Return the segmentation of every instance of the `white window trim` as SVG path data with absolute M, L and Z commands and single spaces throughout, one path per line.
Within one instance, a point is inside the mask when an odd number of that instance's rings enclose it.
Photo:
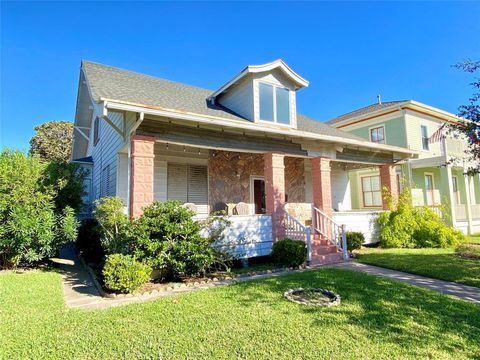
M 438 205 L 438 203 L 435 194 L 435 177 L 433 172 L 424 172 L 424 178 L 423 178 L 425 189 L 425 205 L 428 206 L 434 206 Z M 428 174 L 429 175 L 432 177 L 432 199 L 433 203 L 432 205 L 428 205 L 427 196 L 427 190 L 426 185 L 425 178 Z
M 365 203 L 363 187 L 363 178 L 365 178 L 378 177 L 380 182 L 380 174 L 376 174 L 372 173 L 372 174 L 359 175 L 359 186 L 361 197 L 362 208 L 373 209 L 377 209 L 382 208 L 383 204 L 383 200 L 381 205 L 377 205 L 367 206 Z M 380 193 L 383 199 L 381 181 L 380 184 Z M 373 193 L 375 191 L 369 191 Z
M 255 85 L 257 94 L 258 102 L 257 100 L 258 106 L 258 117 L 257 122 L 260 123 L 280 126 L 293 128 L 295 127 L 294 122 L 294 117 L 292 114 L 292 90 L 289 88 L 279 84 L 269 81 L 263 79 L 261 80 L 255 80 Z M 273 99 L 273 117 L 274 117 L 273 121 L 266 120 L 262 120 L 260 116 L 261 116 L 260 111 L 260 82 L 267 85 L 271 85 L 275 89 Z M 277 122 L 277 118 L 276 95 L 276 88 L 282 88 L 288 90 L 289 117 L 289 124 L 286 124 Z
M 383 144 L 387 144 L 387 139 L 386 132 L 385 123 L 380 123 L 382 124 L 379 124 L 372 126 L 368 128 L 369 136 L 370 141 L 376 143 L 381 144 L 383 143 L 376 142 L 372 140 L 371 131 L 372 129 L 383 128 L 384 137 L 384 141 Z
M 250 214 L 255 215 L 255 210 L 254 191 L 254 180 L 261 180 L 265 181 L 265 177 L 264 176 L 256 175 L 250 175 Z
M 430 152 L 431 150 L 430 143 L 428 143 L 428 149 L 424 149 L 423 144 L 423 140 L 422 127 L 425 127 L 427 130 L 427 142 L 429 138 L 429 128 L 427 124 L 421 123 L 420 126 L 420 143 L 421 151 L 424 152 Z

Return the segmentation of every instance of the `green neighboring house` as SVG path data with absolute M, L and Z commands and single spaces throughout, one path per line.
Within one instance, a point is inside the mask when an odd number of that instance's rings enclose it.
M 459 121 L 458 117 L 450 113 L 412 100 L 400 101 L 380 102 L 337 117 L 329 121 L 328 124 L 376 143 L 393 145 L 419 151 L 421 155 L 416 159 L 411 159 L 396 168 L 399 189 L 404 184 L 411 184 L 413 203 L 416 206 L 428 205 L 440 212 L 440 205 L 448 210 L 447 221 L 465 233 L 469 234 L 480 232 L 480 176 L 467 176 L 464 170 L 467 165 L 465 157 L 466 140 L 454 138 L 446 133 L 444 124 Z M 379 169 L 373 167 L 349 171 L 351 195 L 351 208 L 371 211 L 382 208 Z

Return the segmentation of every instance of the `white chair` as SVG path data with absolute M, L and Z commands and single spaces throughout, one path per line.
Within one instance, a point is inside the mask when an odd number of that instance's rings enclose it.
M 249 205 L 243 202 L 239 202 L 235 207 L 234 210 L 234 214 L 237 215 L 249 215 Z
M 193 212 L 194 215 L 198 214 L 197 213 L 197 206 L 193 203 L 187 203 L 183 204 L 183 207 L 188 209 Z

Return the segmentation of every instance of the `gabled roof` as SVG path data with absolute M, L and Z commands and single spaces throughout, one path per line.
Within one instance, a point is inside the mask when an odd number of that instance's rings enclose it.
M 250 123 L 250 121 L 219 105 L 213 105 L 206 99 L 213 91 L 134 72 L 83 60 L 82 65 L 94 101 L 99 102 L 106 99 L 115 100 L 150 107 L 157 107 L 190 113 L 243 121 Z M 297 129 L 312 133 L 365 141 L 361 137 L 345 132 L 301 114 L 297 113 Z
M 391 101 L 372 104 L 345 114 L 338 116 L 326 122 L 329 124 L 333 124 L 360 116 L 365 115 L 376 112 L 376 111 L 388 108 L 406 104 L 410 101 L 408 100 L 399 100 L 395 101 Z
M 232 86 L 240 81 L 249 74 L 266 72 L 271 71 L 278 69 L 282 71 L 285 75 L 295 83 L 297 89 L 309 86 L 307 85 L 310 83 L 295 72 L 281 59 L 278 59 L 272 62 L 260 65 L 250 65 L 246 67 L 236 76 L 225 84 L 219 89 L 209 96 L 209 99 L 215 99 L 219 95 L 228 90 Z

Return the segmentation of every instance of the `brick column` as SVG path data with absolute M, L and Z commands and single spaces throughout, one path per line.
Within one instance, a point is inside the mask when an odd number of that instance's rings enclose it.
M 272 215 L 272 229 L 273 241 L 285 239 L 284 217 L 283 210 L 285 203 L 285 185 L 284 162 L 284 155 L 280 153 L 265 153 L 264 158 L 265 195 L 266 199 L 266 211 Z
M 312 191 L 313 193 L 313 200 L 314 206 L 318 208 L 327 215 L 331 217 L 333 212 L 331 195 L 332 197 L 331 184 L 331 174 L 330 159 L 321 157 L 311 158 Z
M 388 209 L 388 205 L 383 196 L 383 189 L 386 187 L 394 199 L 397 199 L 399 194 L 397 183 L 395 165 L 382 165 L 379 167 L 380 171 L 380 182 L 382 193 L 382 199 L 383 209 Z
M 131 158 L 130 163 L 131 167 L 130 178 L 130 217 L 135 218 L 141 215 L 145 206 L 149 205 L 153 202 L 154 184 L 154 152 L 155 138 L 146 136 L 134 135 L 131 139 Z

